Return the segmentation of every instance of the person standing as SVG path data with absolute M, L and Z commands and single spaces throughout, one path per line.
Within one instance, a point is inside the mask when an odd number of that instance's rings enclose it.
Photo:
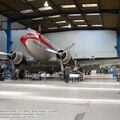
M 64 70 L 64 77 L 65 83 L 69 83 L 69 76 L 71 68 L 71 67 L 67 65 Z

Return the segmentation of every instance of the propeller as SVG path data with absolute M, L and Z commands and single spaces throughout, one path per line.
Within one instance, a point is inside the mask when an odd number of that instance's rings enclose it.
M 69 51 L 75 44 L 76 43 L 72 43 L 72 44 L 65 48 L 64 51 Z
M 0 52 L 0 55 L 4 55 L 5 56 L 10 60 L 14 59 L 16 55 L 16 53 L 12 51 L 8 53 L 2 52 Z
M 61 71 L 64 71 L 63 59 L 64 59 L 66 55 L 65 51 L 69 51 L 75 44 L 76 43 L 72 43 L 71 45 L 67 47 L 63 50 L 58 50 L 58 51 L 48 48 L 46 49 L 47 51 L 52 53 L 55 54 L 56 54 L 56 55 L 59 59 L 60 61 Z
M 5 56 L 9 55 L 9 53 L 1 52 L 0 51 L 0 55 L 5 55 Z
M 57 54 L 58 52 L 52 49 L 48 48 L 46 50 L 49 52 Z
M 63 61 L 61 57 L 60 62 L 61 70 L 63 73 L 64 70 Z

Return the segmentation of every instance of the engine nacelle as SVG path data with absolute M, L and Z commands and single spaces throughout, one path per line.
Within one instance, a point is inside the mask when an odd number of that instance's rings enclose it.
M 22 64 L 25 64 L 26 63 L 26 59 L 24 55 L 20 52 L 12 52 L 14 53 L 10 53 L 10 55 L 8 57 L 12 62 L 14 65 L 18 66 Z
M 58 51 L 58 54 L 56 56 L 58 62 L 60 63 L 61 62 L 61 58 L 62 60 L 64 65 L 69 63 L 71 61 L 72 57 L 70 53 L 70 51 L 65 51 L 62 50 Z

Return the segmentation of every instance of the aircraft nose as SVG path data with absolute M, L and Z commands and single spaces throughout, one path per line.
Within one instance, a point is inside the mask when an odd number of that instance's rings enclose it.
M 26 36 L 22 36 L 21 39 L 20 39 L 23 44 L 25 44 L 25 43 L 27 39 L 27 37 Z

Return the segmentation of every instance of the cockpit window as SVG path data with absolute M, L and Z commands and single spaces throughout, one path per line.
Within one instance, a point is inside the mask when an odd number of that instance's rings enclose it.
M 39 35 L 37 34 L 33 34 L 29 33 L 28 35 L 27 33 L 27 37 L 34 37 L 39 38 Z

